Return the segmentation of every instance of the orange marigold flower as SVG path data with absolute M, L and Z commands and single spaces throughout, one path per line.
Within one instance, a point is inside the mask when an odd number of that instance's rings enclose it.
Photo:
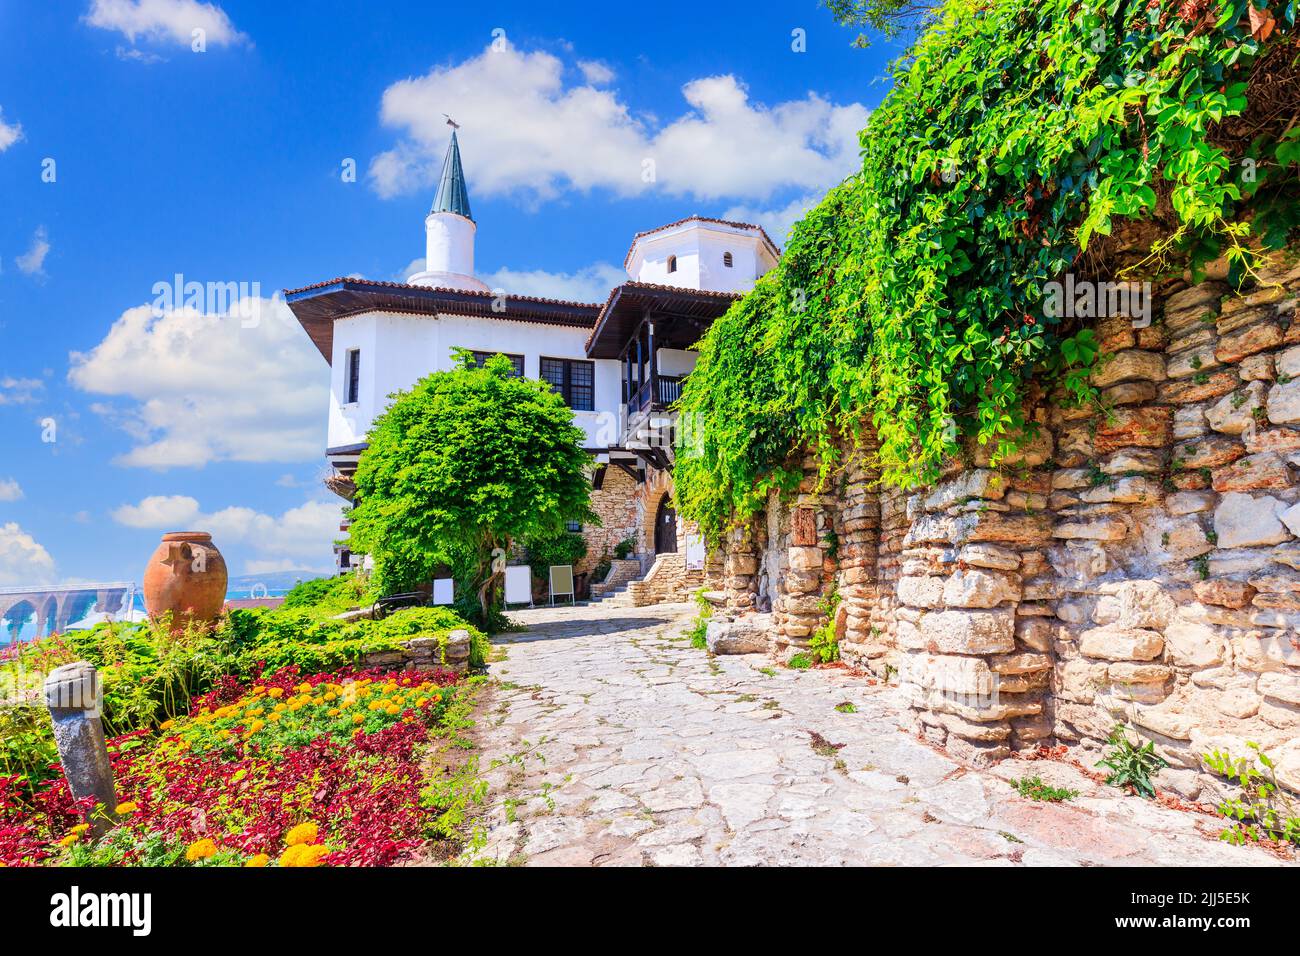
M 115 812 L 120 815 L 124 815 L 137 812 L 139 808 L 137 803 L 130 801 L 126 801 L 116 805 Z
M 217 848 L 213 840 L 205 838 L 197 841 L 190 845 L 186 852 L 186 859 L 190 862 L 195 862 L 199 860 L 210 858 L 216 854 Z
M 279 863 L 280 867 L 313 867 L 321 865 L 322 858 L 329 852 L 325 846 L 300 844 L 301 845 L 290 846 L 280 857 Z
M 246 860 L 243 867 L 251 867 L 255 868 L 266 867 L 271 859 L 268 854 L 258 854 Z
M 293 827 L 287 834 L 285 840 L 287 846 L 291 846 L 316 843 L 319 833 L 318 825 L 313 822 L 306 822 Z

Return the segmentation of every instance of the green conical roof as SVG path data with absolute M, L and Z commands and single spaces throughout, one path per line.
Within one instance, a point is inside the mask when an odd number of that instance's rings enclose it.
M 430 213 L 451 212 L 472 220 L 466 185 L 462 167 L 456 134 L 453 130 L 441 174 L 438 189 Z

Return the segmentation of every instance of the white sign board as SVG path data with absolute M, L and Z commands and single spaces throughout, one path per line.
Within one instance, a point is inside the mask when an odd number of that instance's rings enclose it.
M 522 566 L 513 566 L 505 568 L 505 604 L 532 604 L 531 569 L 528 565 Z
M 706 545 L 702 535 L 687 532 L 685 537 L 686 551 L 685 561 L 687 569 L 704 569 L 706 556 Z
M 450 605 L 454 603 L 454 584 L 452 578 L 434 579 L 432 602 L 435 605 Z

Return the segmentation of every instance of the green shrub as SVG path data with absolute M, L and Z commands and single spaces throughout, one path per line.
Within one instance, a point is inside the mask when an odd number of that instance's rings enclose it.
M 529 540 L 526 544 L 531 569 L 535 578 L 545 581 L 548 577 L 550 566 L 576 566 L 586 555 L 588 551 L 586 540 L 581 533 L 565 531 L 558 534 Z
M 367 579 L 352 573 L 332 577 L 320 578 L 299 582 L 285 596 L 281 609 L 288 610 L 310 610 L 321 616 L 331 616 L 361 606 L 373 603 L 373 598 L 367 597 Z
M 698 610 L 690 629 L 686 632 L 692 647 L 704 650 L 707 646 L 707 628 L 713 612 L 713 606 L 705 597 L 706 590 L 702 588 L 696 591 L 693 598 Z
M 616 559 L 623 560 L 627 559 L 631 553 L 635 550 L 636 542 L 633 537 L 627 537 L 619 542 L 614 549 L 614 555 Z
M 837 612 L 841 599 L 837 589 L 833 585 L 831 590 L 819 604 L 819 610 L 826 618 L 810 637 L 809 647 L 815 662 L 828 663 L 840 660 L 837 629 Z
M 786 663 L 787 669 L 800 670 L 810 669 L 813 664 L 812 658 L 807 654 L 801 652 L 793 655 Z
M 1154 741 L 1148 741 L 1143 746 L 1129 740 L 1124 724 L 1117 724 L 1108 739 L 1110 748 L 1096 766 L 1109 768 L 1110 772 L 1106 779 L 1107 784 L 1121 788 L 1130 786 L 1140 795 L 1147 798 L 1155 798 L 1156 792 L 1150 777 L 1168 765 L 1166 761 L 1154 752 Z
M 1020 779 L 1013 779 L 1008 782 L 1022 797 L 1033 800 L 1047 802 L 1060 802 L 1070 800 L 1078 796 L 1078 791 L 1065 788 L 1057 788 L 1044 783 L 1039 775 Z
M 1232 822 L 1220 833 L 1220 838 L 1236 845 L 1265 838 L 1300 846 L 1300 803 L 1279 786 L 1274 762 L 1255 742 L 1247 742 L 1252 754 L 1249 759 L 1232 757 L 1228 752 L 1217 749 L 1203 758 L 1207 768 L 1223 776 L 1238 787 L 1240 792 L 1237 797 L 1223 800 L 1218 806 L 1219 813 Z

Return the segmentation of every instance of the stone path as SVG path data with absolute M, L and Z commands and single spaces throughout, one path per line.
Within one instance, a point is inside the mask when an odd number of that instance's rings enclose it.
M 1280 862 L 1265 850 L 1222 845 L 1214 818 L 1167 809 L 1094 783 L 1072 766 L 1050 761 L 1009 761 L 989 772 L 965 768 L 899 730 L 900 692 L 836 671 L 788 671 L 758 656 L 711 658 L 681 637 L 694 609 L 687 604 L 655 607 L 540 609 L 512 615 L 531 630 L 502 637 L 479 718 L 480 760 L 492 789 L 485 860 L 533 865 L 976 864 L 1019 865 L 1266 865 Z M 1034 775 L 1082 794 L 1068 804 L 1039 803 L 1019 797 L 1006 781 L 1014 776 Z

